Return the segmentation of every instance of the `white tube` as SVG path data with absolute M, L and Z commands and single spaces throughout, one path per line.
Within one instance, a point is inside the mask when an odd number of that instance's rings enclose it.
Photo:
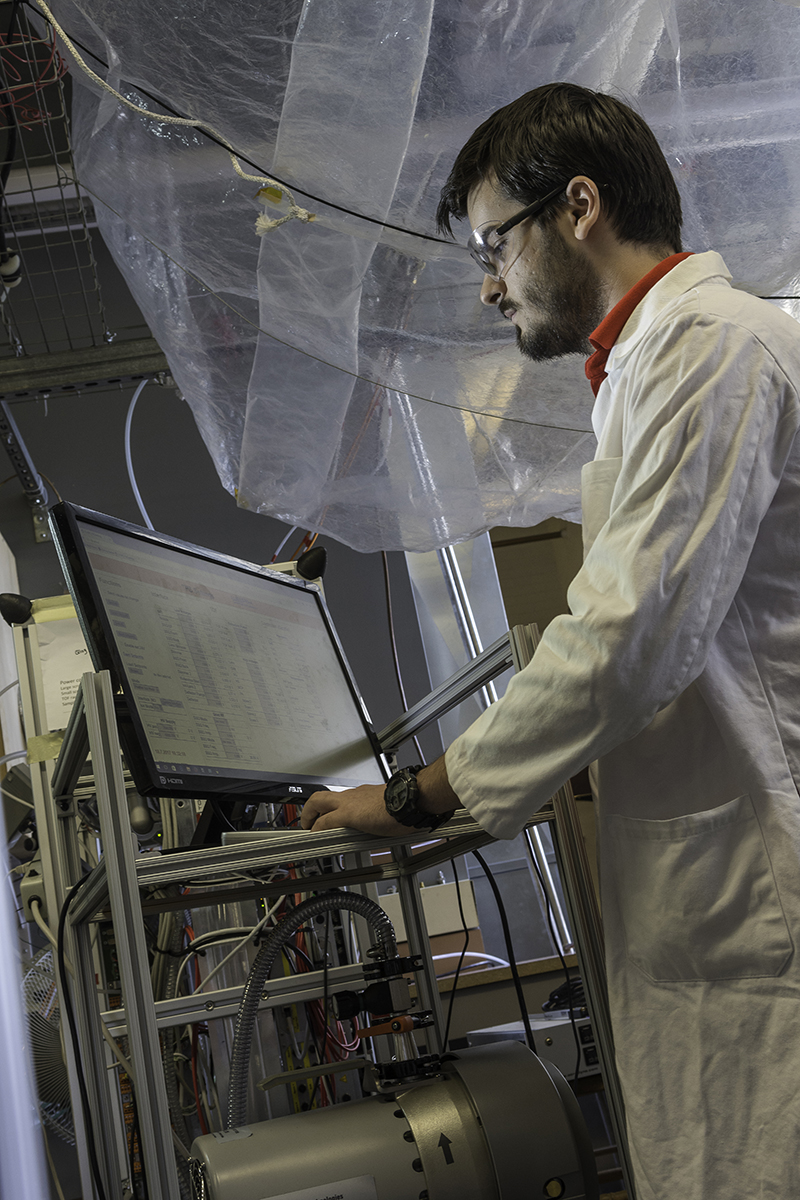
M 297 531 L 298 527 L 297 525 L 291 527 L 276 549 L 270 561 L 272 563 L 276 562 L 280 553 L 292 535 Z
M 284 898 L 282 895 L 275 904 L 271 907 L 263 918 L 241 939 L 237 943 L 231 951 L 212 969 L 201 983 L 195 990 L 195 994 L 203 990 L 210 981 L 235 954 L 258 933 L 274 914 L 283 902 Z M 181 968 L 185 964 L 181 963 Z
M 506 960 L 500 957 L 484 952 L 472 952 L 468 951 L 463 954 L 465 959 L 470 958 L 493 962 L 498 964 L 503 967 L 510 967 L 510 963 Z M 461 958 L 462 951 L 456 951 L 432 956 L 433 961 L 438 961 L 450 958 Z
M 141 381 L 137 387 L 130 402 L 126 419 L 124 438 L 125 457 L 130 484 L 138 507 L 147 528 L 153 531 L 154 527 L 145 508 L 134 474 L 131 452 L 131 425 L 134 410 L 141 392 L 150 380 L 146 378 Z

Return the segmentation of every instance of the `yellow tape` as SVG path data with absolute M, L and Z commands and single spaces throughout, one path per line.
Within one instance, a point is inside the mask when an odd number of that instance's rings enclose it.
M 64 737 L 65 730 L 60 730 L 28 739 L 27 746 L 27 764 L 33 764 L 53 760 L 58 756 Z
M 274 205 L 278 205 L 282 202 L 284 194 L 282 190 L 273 186 L 261 187 L 256 194 L 256 198 L 262 203 L 269 203 Z
M 34 622 L 39 623 L 68 618 L 76 616 L 75 608 L 69 595 L 65 594 L 60 596 L 37 599 L 32 601 L 32 615 Z

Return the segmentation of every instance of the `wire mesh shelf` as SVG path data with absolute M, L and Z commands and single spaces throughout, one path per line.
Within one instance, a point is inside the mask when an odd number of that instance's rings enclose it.
M 0 358 L 41 354 L 94 347 L 110 340 L 90 231 L 95 223 L 93 210 L 75 180 L 69 131 L 66 65 L 58 54 L 53 36 L 37 37 L 21 15 L 12 30 L 0 35 L 0 118 L 5 124 L 5 153 L 0 175 L 3 193 L 0 214 L 0 317 L 4 331 L 0 340 Z

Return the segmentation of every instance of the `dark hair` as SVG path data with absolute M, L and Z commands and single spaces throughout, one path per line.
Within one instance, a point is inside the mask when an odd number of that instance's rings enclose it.
M 536 88 L 494 113 L 472 135 L 460 151 L 441 194 L 436 221 L 441 232 L 452 233 L 449 219 L 466 217 L 469 193 L 484 181 L 494 177 L 501 193 L 525 206 L 577 175 L 586 175 L 602 188 L 602 204 L 620 241 L 680 251 L 681 205 L 677 186 L 652 130 L 636 112 L 614 97 L 569 83 L 555 83 Z M 542 212 L 541 221 L 551 219 L 564 205 L 557 199 Z

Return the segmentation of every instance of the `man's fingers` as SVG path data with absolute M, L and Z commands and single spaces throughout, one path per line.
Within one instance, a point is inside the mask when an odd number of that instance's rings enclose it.
M 328 812 L 336 807 L 336 799 L 337 793 L 327 791 L 315 793 L 304 803 L 300 818 L 300 824 L 302 829 L 310 829 L 321 814 Z
M 320 814 L 313 824 L 313 830 L 316 832 L 329 829 L 340 828 L 347 828 L 338 811 L 334 810 L 327 813 Z
M 383 785 L 362 785 L 356 788 L 338 792 L 314 793 L 305 804 L 301 817 L 302 829 L 318 831 L 329 829 L 346 828 L 381 835 L 395 836 L 405 830 L 385 810 Z

